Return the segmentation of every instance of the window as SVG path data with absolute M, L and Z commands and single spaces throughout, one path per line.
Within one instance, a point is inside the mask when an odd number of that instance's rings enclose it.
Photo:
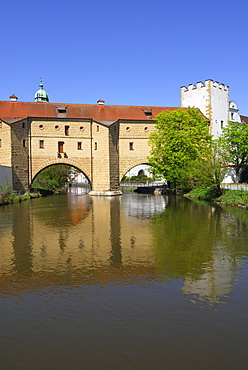
M 130 131 L 130 127 L 126 127 L 126 131 L 130 132 L 128 131 Z
M 78 142 L 78 145 L 77 146 L 78 150 L 82 150 L 82 142 Z
M 26 140 L 24 139 L 22 140 L 23 146 L 24 147 L 26 147 Z
M 98 133 L 99 131 L 99 125 L 97 125 L 96 130 Z
M 61 108 L 57 108 L 58 114 L 62 115 L 66 114 L 66 108 L 62 107 Z
M 234 118 L 234 113 L 231 113 L 231 120 L 235 119 Z
M 55 125 L 55 130 L 59 130 L 59 125 Z
M 69 126 L 65 126 L 65 136 L 69 136 Z
M 63 153 L 64 151 L 64 142 L 58 142 L 58 153 Z
M 2 139 L 0 139 L 0 148 L 2 145 Z
M 39 143 L 39 147 L 40 149 L 44 149 L 44 140 L 40 140 Z
M 44 127 L 41 123 L 39 126 L 40 131 L 41 129 L 42 131 Z
M 97 150 L 97 142 L 95 142 L 95 150 Z
M 223 128 L 224 124 L 223 120 L 221 120 L 221 128 Z
M 148 127 L 144 127 L 144 131 L 147 132 L 148 132 L 149 128 L 148 130 Z
M 84 131 L 84 126 L 80 126 L 80 131 Z
M 134 143 L 132 142 L 129 143 L 129 148 L 130 150 L 134 150 Z
M 25 122 L 22 122 L 22 128 L 25 128 Z
M 151 118 L 152 116 L 152 110 L 150 109 L 146 109 L 148 110 L 143 110 L 145 115 L 147 118 Z

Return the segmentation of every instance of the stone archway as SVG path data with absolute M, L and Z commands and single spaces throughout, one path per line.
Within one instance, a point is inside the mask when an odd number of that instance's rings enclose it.
M 33 169 L 30 183 L 32 183 L 34 179 L 38 174 L 40 172 L 46 168 L 50 166 L 55 165 L 61 164 L 68 165 L 72 167 L 74 167 L 81 171 L 87 178 L 91 183 L 91 178 L 90 174 L 88 170 L 82 167 L 81 163 L 78 161 L 73 160 L 61 159 L 57 158 L 59 159 L 47 160 L 45 160 L 39 163 L 36 168 Z
M 120 182 L 121 180 L 127 172 L 133 168 L 133 167 L 144 164 L 144 165 L 148 165 L 148 162 L 147 157 L 142 158 L 144 159 L 139 159 L 131 161 L 130 162 L 128 166 L 126 166 L 122 169 L 120 169 Z
M 84 169 L 86 168 L 82 168 L 81 164 L 77 161 L 73 160 L 57 159 L 55 160 L 46 160 L 41 162 L 32 173 L 32 177 L 30 183 L 30 187 L 33 182 L 38 174 L 45 169 L 52 166 L 57 165 L 66 165 L 75 168 L 84 174 L 88 181 L 89 181 L 91 188 L 92 186 L 90 175 L 87 170 Z

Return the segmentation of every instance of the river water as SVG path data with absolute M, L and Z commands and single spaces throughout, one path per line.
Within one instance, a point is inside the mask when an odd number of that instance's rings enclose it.
M 41 198 L 0 208 L 0 369 L 50 370 L 93 369 L 109 370 L 164 369 L 219 369 L 248 369 L 248 211 L 234 208 L 223 209 L 218 206 L 195 203 L 187 199 L 157 195 L 125 194 L 119 197 L 90 197 L 72 189 L 69 194 Z

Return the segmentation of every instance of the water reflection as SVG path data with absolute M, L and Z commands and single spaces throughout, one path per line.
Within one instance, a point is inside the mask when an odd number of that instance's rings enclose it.
M 30 289 L 42 286 L 85 283 L 90 284 L 106 284 L 111 281 L 126 284 L 149 281 L 169 282 L 173 280 L 180 280 L 183 294 L 214 303 L 221 302 L 229 296 L 235 279 L 242 266 L 241 261 L 247 258 L 247 217 L 223 211 L 220 207 L 203 206 L 184 199 L 132 194 L 119 197 L 90 197 L 86 194 L 79 196 L 71 192 L 69 196 L 57 196 L 35 200 L 0 209 L 1 221 L 0 235 L 1 243 L 0 276 L 2 291 L 20 289 Z

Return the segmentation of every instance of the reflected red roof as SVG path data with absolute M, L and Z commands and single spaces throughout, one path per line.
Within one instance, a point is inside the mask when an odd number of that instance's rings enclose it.
M 61 117 L 59 113 L 58 109 L 64 109 L 66 106 L 66 114 L 62 117 L 70 118 L 76 118 L 80 119 L 85 118 L 92 119 L 98 121 L 115 121 L 119 119 L 140 120 L 146 120 L 154 117 L 162 111 L 173 111 L 171 110 L 181 109 L 177 107 L 163 107 L 141 106 L 108 105 L 64 104 L 60 103 L 26 102 L 0 101 L 0 118 L 10 123 L 12 123 L 18 120 L 28 117 L 41 117 L 54 118 Z

